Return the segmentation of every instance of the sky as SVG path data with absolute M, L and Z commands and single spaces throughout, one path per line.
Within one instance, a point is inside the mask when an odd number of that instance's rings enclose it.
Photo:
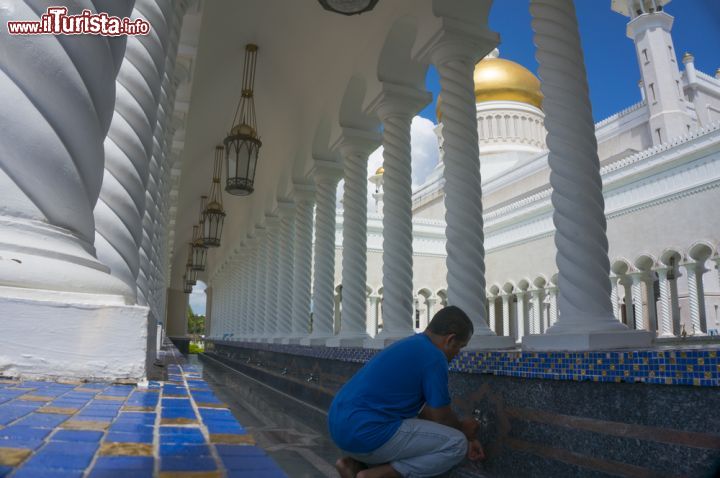
M 637 84 L 640 78 L 633 41 L 626 36 L 626 25 L 630 19 L 611 10 L 609 0 L 575 0 L 577 14 L 587 73 L 594 118 L 597 122 L 641 100 Z M 665 12 L 675 17 L 672 33 L 678 60 L 687 50 L 694 55 L 696 68 L 712 76 L 720 66 L 720 0 L 675 0 L 665 6 Z M 500 34 L 500 56 L 521 64 L 537 75 L 537 64 L 535 57 L 528 0 L 495 0 L 490 15 L 490 28 Z M 433 102 L 419 114 L 435 122 L 435 100 L 440 89 L 438 73 L 431 67 L 426 80 L 426 86 L 433 94 Z
M 640 75 L 633 41 L 625 36 L 628 18 L 612 11 L 609 0 L 575 0 L 588 80 L 594 120 L 598 122 L 642 100 L 638 86 Z M 675 17 L 672 34 L 679 65 L 682 55 L 687 51 L 695 55 L 695 68 L 712 76 L 720 66 L 720 0 L 675 0 L 665 6 L 665 12 Z M 537 75 L 537 64 L 535 57 L 528 0 L 495 0 L 490 14 L 490 27 L 501 35 L 500 56 L 521 64 Z M 422 183 L 438 162 L 438 144 L 434 131 L 436 102 L 440 87 L 437 71 L 430 66 L 426 80 L 426 87 L 433 95 L 433 101 L 413 119 L 411 132 L 413 188 Z M 190 297 L 190 304 L 195 313 L 205 314 L 205 284 L 199 281 Z M 368 162 L 368 177 L 372 175 L 383 162 L 381 147 L 370 155 Z M 368 184 L 368 211 L 372 213 L 376 211 L 372 193 L 375 186 Z M 338 207 L 342 207 L 343 181 L 337 191 Z

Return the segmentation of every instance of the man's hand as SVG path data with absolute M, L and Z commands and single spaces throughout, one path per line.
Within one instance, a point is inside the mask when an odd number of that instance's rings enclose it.
M 474 440 L 478 432 L 479 428 L 479 422 L 478 422 L 472 418 L 468 417 L 460 420 L 461 426 L 460 430 L 467 436 L 468 440 Z
M 469 440 L 469 444 L 467 454 L 467 458 L 471 461 L 485 460 L 485 454 L 482 446 L 477 439 Z

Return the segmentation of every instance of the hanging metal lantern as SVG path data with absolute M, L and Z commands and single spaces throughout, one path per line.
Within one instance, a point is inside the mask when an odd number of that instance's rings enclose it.
M 193 269 L 193 256 L 192 243 L 189 243 L 188 253 L 188 257 L 186 265 L 185 275 L 186 279 L 186 282 L 192 285 L 195 285 L 197 280 L 197 270 Z
M 198 237 L 198 241 L 204 245 L 204 212 L 207 205 L 207 201 L 208 197 L 202 194 L 201 199 L 198 224 L 199 228 Z
M 345 15 L 351 15 L 360 14 L 372 10 L 379 0 L 319 0 L 319 2 L 326 10 Z
M 262 145 L 257 132 L 256 117 L 253 92 L 258 46 L 253 44 L 247 44 L 245 50 L 245 59 L 241 95 L 230 132 L 224 141 L 226 157 L 226 168 L 227 176 L 225 189 L 229 194 L 241 196 L 250 195 L 254 190 L 254 181 L 259 152 Z
M 204 271 L 205 269 L 207 257 L 207 247 L 205 247 L 204 242 L 200 234 L 198 224 L 193 227 L 193 233 L 191 245 L 192 251 L 192 269 L 196 271 Z
M 192 293 L 193 288 L 193 284 L 189 283 L 187 280 L 187 278 L 185 274 L 183 277 L 183 289 L 184 293 L 188 294 Z
M 217 146 L 215 150 L 215 159 L 212 185 L 208 202 L 203 212 L 203 229 L 202 234 L 203 242 L 206 247 L 216 247 L 220 246 L 220 240 L 225 217 L 226 215 L 223 208 L 222 201 L 222 193 L 220 189 L 220 185 L 221 165 L 223 153 L 223 146 Z

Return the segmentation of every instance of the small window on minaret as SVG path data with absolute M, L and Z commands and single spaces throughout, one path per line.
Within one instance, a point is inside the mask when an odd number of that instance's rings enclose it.
M 642 52 L 642 54 L 644 58 L 645 63 L 648 63 L 649 61 L 647 50 L 648 49 L 643 49 Z
M 678 80 L 676 80 L 677 90 L 678 88 L 678 93 L 681 99 L 683 98 L 683 93 L 680 85 L 680 81 Z
M 657 135 L 658 141 L 658 143 L 662 143 L 661 130 L 661 128 L 657 128 L 655 131 Z
M 668 47 L 668 52 L 670 60 L 670 61 L 675 62 L 675 58 L 673 52 L 672 46 L 670 44 Z
M 687 131 L 690 132 L 690 126 L 691 125 L 687 124 L 686 123 Z
M 650 91 L 651 93 L 652 101 L 657 101 L 654 87 L 654 83 L 650 83 L 649 86 Z

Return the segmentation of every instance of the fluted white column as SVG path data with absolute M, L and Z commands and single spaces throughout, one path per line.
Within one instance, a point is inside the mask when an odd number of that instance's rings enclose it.
M 291 337 L 287 338 L 283 343 L 299 343 L 301 339 L 307 337 L 310 318 L 311 304 L 312 268 L 312 237 L 313 231 L 314 185 L 305 183 L 295 183 L 294 188 L 297 205 L 296 210 L 293 279 L 292 324 Z
M 559 313 L 558 322 L 543 335 L 529 336 L 522 346 L 532 350 L 548 349 L 585 350 L 613 347 L 649 346 L 652 340 L 651 333 L 630 331 L 614 318 L 610 296 L 608 248 L 600 166 L 583 56 L 573 0 L 531 0 L 530 7 L 544 100 L 543 105 L 549 152 L 550 182 L 553 189 L 551 200 L 554 208 L 553 219 L 556 229 L 555 238 L 559 293 L 558 301 Z
M 247 300 L 248 304 L 247 315 L 247 329 L 246 336 L 248 340 L 253 341 L 256 334 L 256 322 L 259 308 L 258 303 L 258 284 L 257 280 L 258 262 L 258 241 L 254 230 L 248 237 L 246 243 L 249 255 L 248 262 L 248 282 L 247 287 L 248 291 Z
M 511 347 L 515 342 L 503 337 L 497 338 L 487 324 L 485 313 L 485 260 L 478 134 L 473 74 L 475 65 L 484 52 L 490 51 L 496 44 L 496 39 L 483 37 L 484 31 L 472 32 L 463 28 L 453 29 L 454 20 L 425 47 L 427 56 L 437 68 L 440 78 L 442 101 L 441 105 L 444 163 L 446 223 L 447 281 L 448 304 L 460 307 L 473 320 L 474 334 L 468 346 L 470 349 Z M 386 186 L 385 209 L 388 203 Z
M 659 268 L 655 271 L 658 272 L 660 293 L 660 308 L 659 327 L 660 337 L 673 337 L 672 316 L 671 294 L 670 285 L 668 279 L 668 268 Z
M 157 115 L 171 29 L 171 22 L 175 15 L 173 4 L 159 3 L 154 0 L 137 0 L 132 16 L 152 22 L 153 35 L 129 37 L 124 58 L 117 77 L 115 112 L 104 146 L 106 161 L 102 188 L 94 212 L 96 227 L 95 242 L 98 258 L 110 267 L 112 274 L 127 283 L 135 291 L 140 266 L 139 251 L 143 237 L 143 218 L 146 208 L 146 187 L 148 182 L 150 161 L 153 147 L 153 135 L 157 122 Z M 138 302 L 147 306 L 147 300 L 143 295 Z M 174 27 L 179 33 L 179 25 Z
M 533 289 L 531 293 L 534 312 L 532 320 L 530 324 L 530 334 L 538 334 L 542 333 L 542 326 L 544 318 L 544 300 L 545 294 L 544 289 Z
M 706 335 L 706 331 L 703 327 L 705 320 L 705 311 L 704 294 L 702 280 L 702 276 L 705 271 L 704 265 L 696 262 L 688 262 L 681 265 L 685 268 L 687 274 L 688 292 L 688 299 L 690 311 L 691 326 L 692 330 L 688 334 L 697 336 Z
M 379 322 L 379 316 L 378 311 L 381 297 L 377 295 L 372 295 L 368 296 L 369 306 L 369 317 L 370 315 L 369 324 L 370 330 L 368 335 L 373 336 L 377 335 L 377 333 Z
M 294 262 L 294 252 L 295 216 L 296 206 L 294 201 L 285 199 L 278 199 L 278 209 L 281 220 L 280 245 L 281 243 L 279 286 L 277 292 L 277 328 L 274 342 L 281 343 L 283 339 L 290 337 L 292 333 L 293 280 Z
M 336 212 L 336 196 L 337 186 L 342 173 L 341 165 L 334 161 L 315 159 L 314 177 L 316 186 L 314 268 L 313 287 L 313 328 L 310 336 L 302 339 L 300 343 L 306 345 L 324 345 L 333 335 L 335 252 Z
M 360 346 L 368 336 L 366 332 L 366 321 L 367 233 L 367 158 L 377 145 L 375 135 L 363 132 L 349 132 L 345 130 L 340 149 L 344 161 L 343 232 L 342 272 L 342 315 L 340 331 L 336 336 L 328 340 L 327 346 Z
M 230 282 L 231 306 L 230 318 L 231 322 L 231 330 L 233 334 L 233 340 L 241 340 L 242 338 L 241 330 L 240 303 L 240 296 L 239 292 L 242 284 L 241 283 L 239 271 L 240 265 L 237 254 L 234 250 L 232 256 L 231 261 L 229 284 Z
M 510 294 L 502 294 L 502 307 L 503 329 L 503 336 L 512 337 L 510 326 L 510 317 L 511 313 L 510 308 Z
M 429 324 L 435 314 L 436 304 L 437 306 L 438 301 L 437 297 L 430 297 L 426 299 L 427 315 L 427 324 Z

